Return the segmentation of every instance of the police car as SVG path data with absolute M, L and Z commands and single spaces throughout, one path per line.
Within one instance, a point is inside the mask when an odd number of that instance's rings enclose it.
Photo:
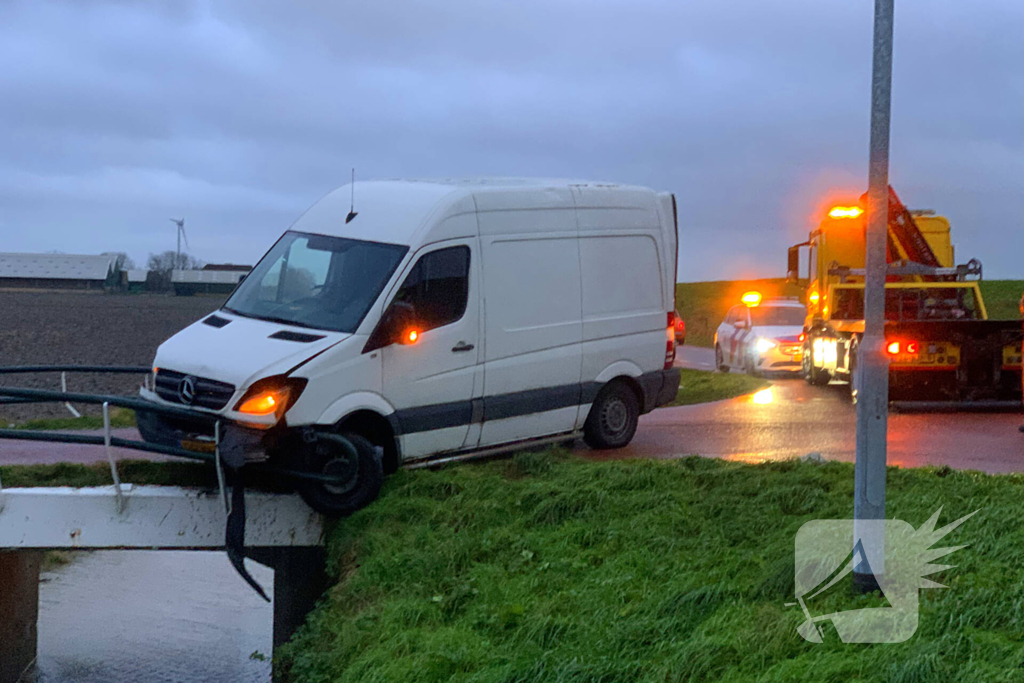
M 742 303 L 733 307 L 718 328 L 714 336 L 715 359 L 716 368 L 723 373 L 735 367 L 756 376 L 764 372 L 800 372 L 802 363 L 803 330 L 806 314 L 806 308 L 795 298 L 762 299 L 758 292 L 748 292 L 741 297 Z

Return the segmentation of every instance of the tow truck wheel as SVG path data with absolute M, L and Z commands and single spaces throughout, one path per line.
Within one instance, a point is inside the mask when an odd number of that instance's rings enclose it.
M 303 480 L 298 488 L 301 496 L 316 512 L 333 517 L 346 516 L 366 506 L 377 497 L 384 478 L 382 460 L 378 451 L 369 440 L 357 434 L 321 432 L 316 434 L 311 442 L 304 443 L 301 466 L 304 471 L 338 477 L 342 481 L 337 484 L 326 484 L 319 481 Z
M 823 369 L 815 367 L 813 356 L 813 346 L 809 344 L 804 349 L 802 364 L 804 377 L 808 384 L 815 386 L 823 386 L 828 384 L 830 379 L 829 375 Z
M 715 367 L 717 371 L 725 373 L 729 373 L 729 367 L 725 364 L 724 360 L 724 356 L 720 347 L 721 346 L 715 345 Z

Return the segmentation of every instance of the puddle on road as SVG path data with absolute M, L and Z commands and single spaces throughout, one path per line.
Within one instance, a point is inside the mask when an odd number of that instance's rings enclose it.
M 96 683 L 114 681 L 177 683 L 211 680 L 228 683 L 266 683 L 270 680 L 272 640 L 272 607 L 257 596 L 234 572 L 224 552 L 158 551 L 103 551 L 74 554 L 73 563 L 42 575 L 38 629 L 38 683 Z M 246 562 L 254 576 L 270 594 L 273 584 L 273 571 L 256 563 Z M 252 660 L 251 655 L 257 651 L 267 656 L 267 661 Z

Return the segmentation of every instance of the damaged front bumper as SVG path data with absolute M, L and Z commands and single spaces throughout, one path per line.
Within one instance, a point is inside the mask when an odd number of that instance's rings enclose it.
M 142 410 L 136 410 L 137 427 L 145 442 L 184 449 L 195 452 L 213 454 L 217 448 L 217 417 L 211 414 L 210 419 L 183 417 L 172 417 Z M 227 462 L 264 462 L 268 460 L 266 442 L 268 430 L 248 427 L 226 420 L 220 420 L 219 437 L 220 454 Z

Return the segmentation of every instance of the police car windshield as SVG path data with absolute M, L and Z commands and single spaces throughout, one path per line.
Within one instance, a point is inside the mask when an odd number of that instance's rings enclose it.
M 752 326 L 803 326 L 805 319 L 805 311 L 802 307 L 761 305 L 750 309 L 751 320 Z
M 343 332 L 354 332 L 408 250 L 406 246 L 294 232 L 287 232 L 272 248 L 240 285 L 224 306 L 225 310 L 244 316 L 303 327 Z

